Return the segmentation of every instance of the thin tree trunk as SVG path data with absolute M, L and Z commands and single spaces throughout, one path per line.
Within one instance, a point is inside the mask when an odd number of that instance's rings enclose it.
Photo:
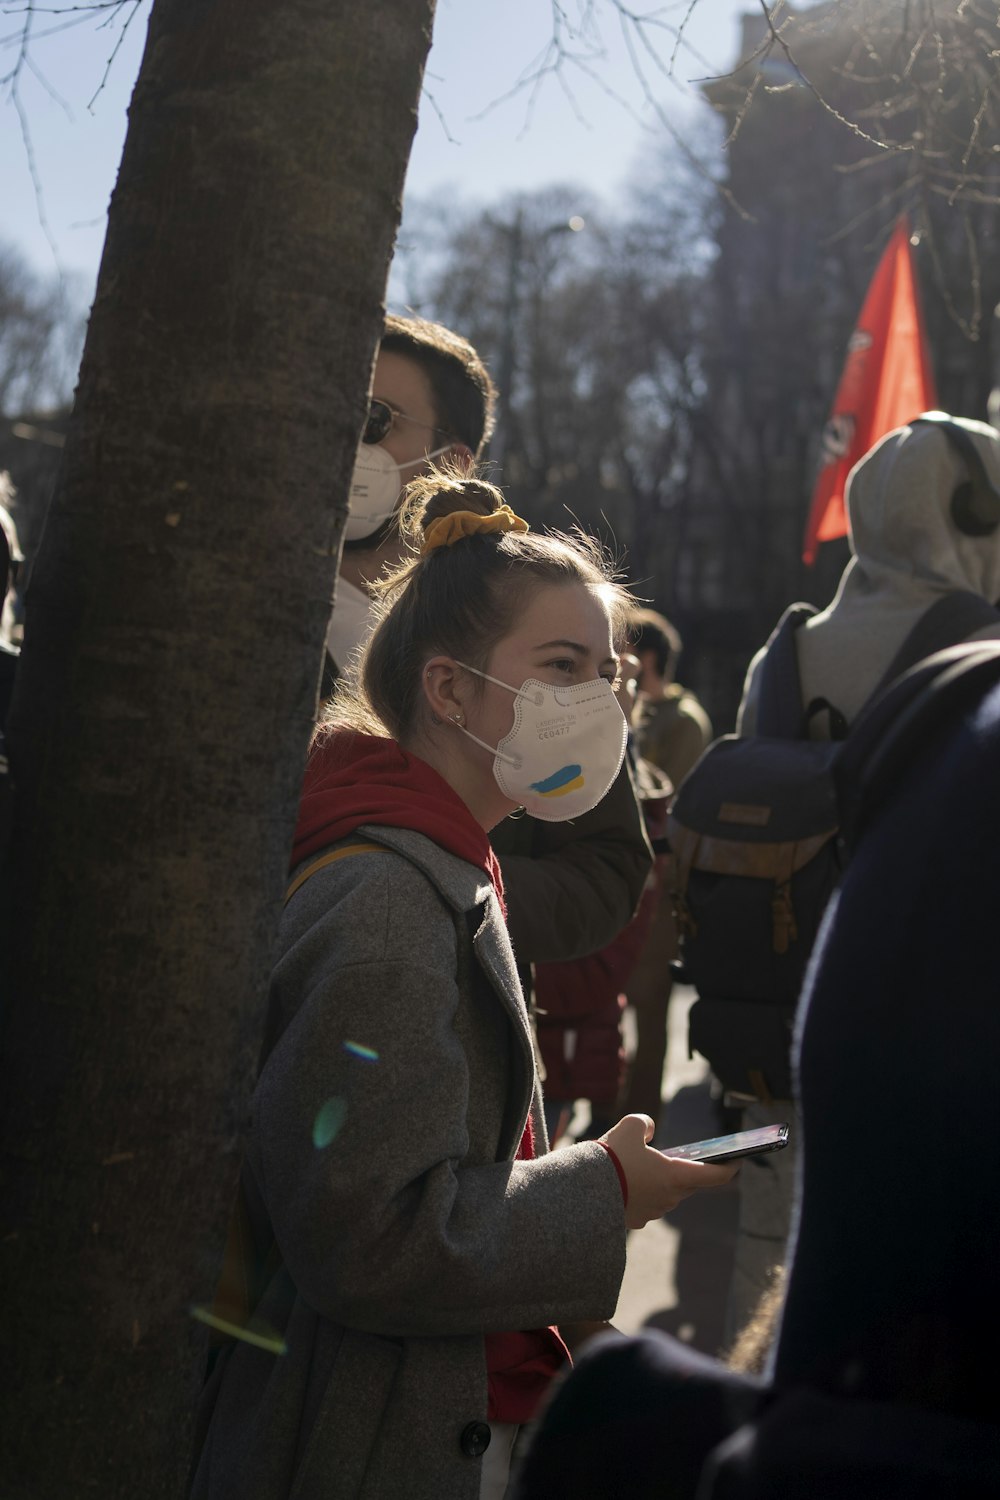
M 177 1496 L 181 1492 L 205 1333 L 188 1309 L 211 1298 L 237 1163 L 238 1137 L 253 1061 L 331 601 L 347 483 L 361 420 L 435 3 L 427 0 L 156 0 L 116 192 L 64 465 L 35 569 L 11 736 L 16 780 L 16 980 L 7 999 L 1 1093 L 4 1107 L 0 1468 L 4 1500 Z

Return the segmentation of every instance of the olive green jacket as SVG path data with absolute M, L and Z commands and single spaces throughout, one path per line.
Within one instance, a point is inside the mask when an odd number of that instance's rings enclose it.
M 627 756 L 618 777 L 603 800 L 590 812 L 569 822 L 543 822 L 522 813 L 510 816 L 491 831 L 491 842 L 501 862 L 508 910 L 508 929 L 523 981 L 528 964 L 571 960 L 599 950 L 611 942 L 633 917 L 653 861 Z

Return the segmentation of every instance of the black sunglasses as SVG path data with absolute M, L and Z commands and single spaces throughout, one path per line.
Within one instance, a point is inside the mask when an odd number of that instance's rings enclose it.
M 390 406 L 380 399 L 372 398 L 369 404 L 369 410 L 362 436 L 363 445 L 373 445 L 382 442 L 388 435 L 395 421 L 401 420 L 425 427 L 428 425 Z M 451 434 L 432 426 L 429 430 L 436 432 L 441 436 L 451 438 Z

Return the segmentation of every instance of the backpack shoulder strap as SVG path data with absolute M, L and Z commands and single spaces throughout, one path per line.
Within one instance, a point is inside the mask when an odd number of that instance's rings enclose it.
M 215 1332 L 211 1347 L 216 1350 L 234 1337 L 279 1352 L 275 1336 L 262 1336 L 248 1326 L 271 1277 L 281 1268 L 283 1261 L 251 1174 L 244 1167 L 230 1218 L 223 1264 L 211 1306 L 198 1310 L 196 1315 Z M 366 841 L 358 842 L 326 850 L 298 872 L 286 890 L 285 905 L 312 875 L 340 860 L 365 852 L 388 852 L 385 846 Z M 268 1035 L 272 1018 L 269 1013 L 258 1071 L 263 1067 L 276 1038 Z
M 786 609 L 769 639 L 761 666 L 761 680 L 756 733 L 763 735 L 794 739 L 802 737 L 804 717 L 795 633 L 817 610 L 807 603 L 794 603 Z
M 1000 640 L 960 643 L 935 653 L 909 669 L 887 691 L 864 707 L 839 753 L 834 768 L 842 830 L 848 849 L 852 850 L 879 808 L 887 801 L 901 775 L 945 725 L 952 725 L 1000 679 Z
M 969 636 L 991 625 L 1000 626 L 1000 611 L 975 592 L 961 590 L 944 595 L 921 615 L 904 640 L 873 692 L 872 699 L 879 695 L 888 685 L 921 660 L 952 645 L 963 641 Z
M 286 888 L 283 904 L 286 908 L 293 897 L 311 877 L 329 866 L 354 855 L 369 852 L 389 852 L 385 846 L 374 842 L 357 840 L 352 843 L 325 849 L 309 862 L 300 868 Z M 264 1066 L 284 1028 L 284 1023 L 280 1013 L 269 1000 L 266 1010 L 257 1067 L 258 1075 Z
M 321 870 L 345 858 L 365 852 L 388 852 L 385 846 L 372 842 L 360 841 L 355 843 L 326 851 L 302 869 L 288 885 L 284 899 L 285 906 L 306 881 Z

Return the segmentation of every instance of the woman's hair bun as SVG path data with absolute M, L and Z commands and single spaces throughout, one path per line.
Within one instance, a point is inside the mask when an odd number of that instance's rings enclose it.
M 433 521 L 458 511 L 467 511 L 484 516 L 490 515 L 504 506 L 504 497 L 498 488 L 476 474 L 472 466 L 455 463 L 433 468 L 410 482 L 400 514 L 400 531 L 418 548 L 426 531 Z

